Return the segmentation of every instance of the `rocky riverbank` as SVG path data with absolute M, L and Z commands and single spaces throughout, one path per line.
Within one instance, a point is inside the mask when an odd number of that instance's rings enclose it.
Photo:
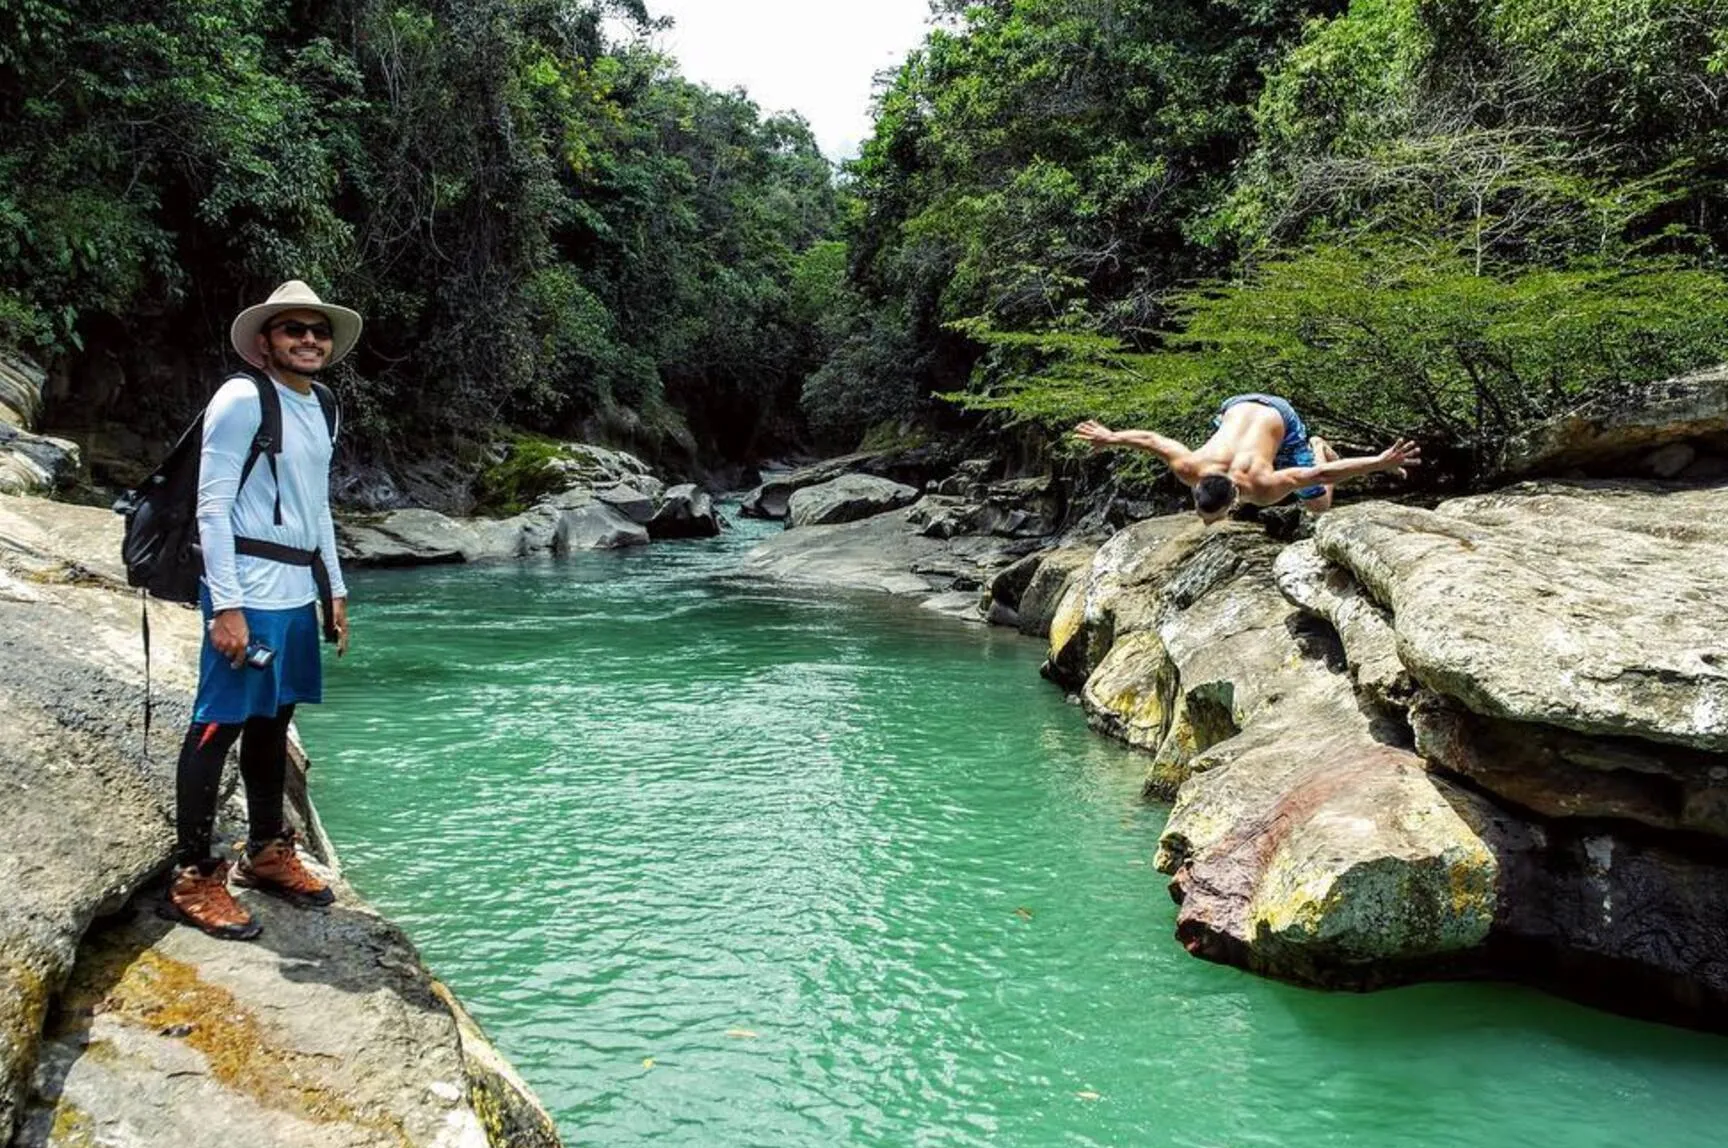
M 766 576 L 929 597 L 983 580 L 989 588 L 972 612 L 1050 639 L 1046 676 L 1076 696 L 1097 728 L 1147 752 L 1147 795 L 1174 803 L 1155 858 L 1180 906 L 1176 936 L 1195 955 L 1318 986 L 1368 988 L 1434 976 L 1514 977 L 1629 1012 L 1728 1031 L 1728 486 L 1728 370 L 1658 386 L 1618 407 L 1580 410 L 1508 451 L 1501 473 L 1551 477 L 1425 508 L 1369 500 L 1328 513 L 1300 542 L 1256 522 L 1205 528 L 1191 514 L 1148 519 L 1109 534 L 1095 515 L 1041 538 L 1033 556 L 1004 524 L 1038 518 L 1033 504 L 1018 519 L 988 511 L 1002 484 L 972 484 L 958 512 L 933 482 L 922 499 L 837 525 L 797 525 L 752 553 L 747 568 Z M 959 519 L 985 528 L 932 531 L 929 523 Z M 794 505 L 782 488 L 770 504 Z
M 0 923 L 0 1142 L 18 1145 L 431 1145 L 468 1148 L 559 1143 L 550 1121 L 529 1092 L 420 961 L 411 943 L 349 887 L 304 795 L 305 756 L 298 758 L 297 819 L 338 890 L 338 904 L 328 911 L 302 910 L 244 893 L 266 926 L 256 944 L 221 943 L 159 917 L 161 883 L 172 849 L 173 762 L 189 699 L 199 631 L 195 612 L 158 604 L 150 606 L 153 718 L 147 746 L 144 739 L 144 674 L 138 600 L 125 591 L 118 563 L 118 518 L 105 511 L 0 495 L 0 864 L 9 906 Z M 232 799 L 218 836 L 233 841 L 240 828 Z

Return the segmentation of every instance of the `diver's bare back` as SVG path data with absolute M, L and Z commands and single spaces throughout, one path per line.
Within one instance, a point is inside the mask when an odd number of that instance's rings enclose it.
M 1257 402 L 1240 402 L 1223 411 L 1217 430 L 1205 443 L 1172 466 L 1179 480 L 1191 486 L 1204 474 L 1224 467 L 1239 490 L 1241 500 L 1259 505 L 1272 505 L 1287 495 L 1289 491 L 1280 489 L 1276 495 L 1259 493 L 1263 481 L 1271 476 L 1279 446 L 1286 432 L 1284 420 L 1276 409 Z

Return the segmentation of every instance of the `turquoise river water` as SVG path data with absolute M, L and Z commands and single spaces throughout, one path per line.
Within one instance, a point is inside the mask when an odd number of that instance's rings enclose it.
M 1081 713 L 1038 677 L 1039 643 L 937 617 L 879 597 L 834 599 L 743 581 L 730 571 L 764 526 L 745 522 L 719 540 L 539 562 L 353 576 L 356 650 L 329 670 L 327 704 L 302 711 L 316 799 L 355 885 L 403 926 L 548 1104 L 570 1145 L 738 1146 L 947 1145 L 1264 1148 L 1704 1148 L 1728 1144 L 1728 1040 L 1611 1017 L 1513 986 L 1436 984 L 1360 997 L 1304 991 L 1189 958 L 1172 938 L 1174 906 L 1150 862 L 1165 811 L 1138 799 L 1143 760 L 1088 730 Z

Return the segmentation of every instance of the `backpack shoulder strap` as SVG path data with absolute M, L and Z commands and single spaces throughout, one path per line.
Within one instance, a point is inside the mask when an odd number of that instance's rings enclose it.
M 312 379 L 311 385 L 321 407 L 327 426 L 331 443 L 335 442 L 339 433 L 341 420 L 339 403 L 332 389 L 323 383 Z
M 252 381 L 257 390 L 260 403 L 260 423 L 247 455 L 236 491 L 243 488 L 260 456 L 267 458 L 273 477 L 276 473 L 276 457 L 282 450 L 282 427 L 281 400 L 271 379 L 262 372 L 247 371 L 242 375 Z M 274 520 L 277 525 L 282 525 L 280 486 L 278 482 L 274 506 Z
M 260 455 L 281 453 L 281 413 L 280 398 L 276 393 L 274 385 L 264 374 L 247 371 L 232 378 L 248 378 L 256 387 L 260 403 L 260 422 L 243 466 L 237 490 L 243 488 Z

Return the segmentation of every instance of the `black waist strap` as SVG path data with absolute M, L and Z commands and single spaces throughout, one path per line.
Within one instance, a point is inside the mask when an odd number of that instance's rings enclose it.
M 333 598 L 328 569 L 319 551 L 299 549 L 265 540 L 235 536 L 235 553 L 291 565 L 310 568 L 316 585 L 323 618 L 323 634 L 325 642 L 334 643 L 338 641 L 333 616 Z

